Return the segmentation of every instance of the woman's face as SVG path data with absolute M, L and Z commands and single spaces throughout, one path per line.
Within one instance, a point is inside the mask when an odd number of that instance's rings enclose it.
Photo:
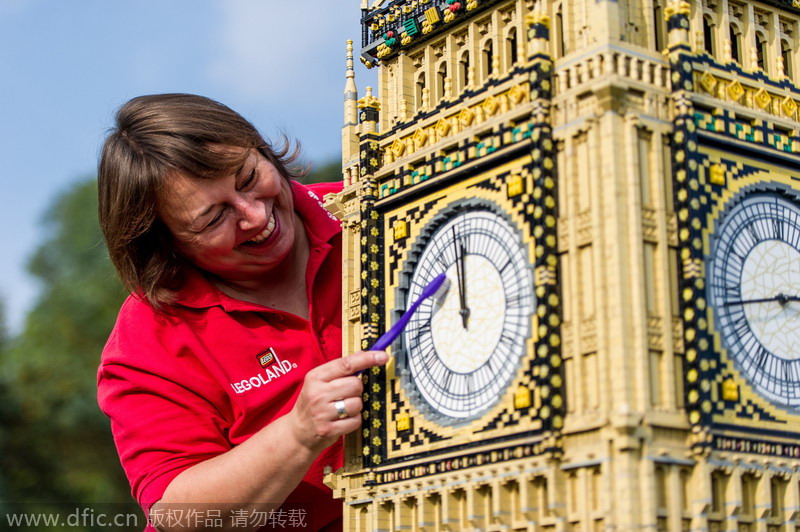
M 289 256 L 295 245 L 295 231 L 299 229 L 294 210 L 290 185 L 264 156 L 255 150 L 249 150 L 249 154 L 242 168 L 237 173 L 214 179 L 201 179 L 176 173 L 167 181 L 166 188 L 159 195 L 159 216 L 171 233 L 179 253 L 199 268 L 215 275 L 225 281 L 245 281 L 258 279 L 279 265 Z

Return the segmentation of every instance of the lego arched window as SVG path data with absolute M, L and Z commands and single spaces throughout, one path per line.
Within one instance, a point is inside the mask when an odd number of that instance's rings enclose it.
M 703 27 L 704 49 L 707 54 L 713 57 L 715 54 L 715 49 L 714 28 L 715 24 L 710 15 L 704 15 L 702 20 L 703 22 Z
M 681 510 L 681 513 L 689 513 L 689 509 L 691 508 L 691 503 L 692 497 L 689 491 L 689 482 L 691 482 L 692 474 L 688 469 L 681 468 L 678 474 L 678 495 L 680 499 L 678 506 Z
M 793 78 L 794 71 L 792 62 L 793 58 L 792 49 L 790 44 L 788 41 L 781 39 L 780 44 L 784 75 L 788 78 Z
M 663 9 L 660 1 L 654 0 L 653 5 L 653 31 L 654 43 L 656 51 L 660 51 L 664 49 L 665 45 L 665 21 Z
M 589 506 L 591 511 L 596 511 L 601 509 L 602 505 L 603 490 L 602 473 L 600 466 L 595 466 L 590 468 L 588 472 L 590 476 L 590 504 Z
M 784 515 L 787 481 L 779 475 L 775 475 L 770 480 L 770 504 L 771 508 L 769 524 L 783 523 Z
M 489 38 L 485 43 L 483 47 L 482 54 L 482 59 L 481 70 L 482 80 L 486 80 L 493 72 L 493 64 L 494 58 L 493 41 Z
M 741 46 L 742 45 L 741 38 L 741 31 L 735 23 L 731 23 L 729 27 L 730 51 L 731 60 L 741 64 L 742 51 Z
M 723 471 L 716 470 L 711 473 L 711 505 L 710 512 L 716 516 L 721 515 L 724 511 L 726 504 L 726 494 L 728 478 L 729 478 Z
M 415 97 L 415 110 L 418 111 L 422 109 L 424 105 L 424 100 L 426 85 L 424 72 L 420 72 L 416 78 Z
M 447 65 L 446 61 L 442 61 L 439 66 L 437 72 L 435 92 L 435 100 L 436 101 L 432 102 L 434 107 L 441 101 L 445 98 L 446 94 L 445 87 L 447 80 L 448 73 L 447 72 Z
M 469 77 L 470 63 L 470 54 L 469 50 L 462 52 L 460 57 L 459 64 L 458 82 L 459 90 L 462 91 L 468 87 L 470 81 Z
M 657 512 L 659 516 L 666 515 L 669 509 L 669 504 L 668 497 L 669 489 L 667 479 L 667 472 L 664 465 L 657 465 L 654 470 L 656 494 L 655 500 Z
M 564 27 L 563 18 L 563 9 L 560 3 L 556 9 L 555 22 L 555 32 L 556 30 L 555 41 L 556 46 L 555 55 L 557 57 L 562 57 L 565 53 Z
M 755 504 L 757 485 L 758 480 L 753 473 L 746 473 L 741 475 L 740 479 L 741 489 L 741 501 L 740 521 L 745 520 L 752 521 L 753 517 L 755 514 Z
M 679 507 L 682 513 L 688 513 L 690 510 L 690 502 L 692 498 L 690 491 L 691 471 L 685 468 L 681 468 L 678 475 L 679 485 L 679 494 L 680 500 Z
M 508 68 L 508 70 L 512 70 L 516 65 L 518 58 L 517 45 L 518 47 L 517 32 L 516 28 L 511 28 L 506 37 L 506 57 Z
M 567 513 L 573 513 L 577 512 L 581 501 L 578 499 L 580 491 L 579 481 L 577 472 L 572 471 L 567 474 L 567 492 L 568 496 L 567 501 Z
M 766 42 L 766 38 L 762 32 L 757 31 L 755 35 L 756 45 L 756 53 L 757 67 L 762 71 L 766 72 L 766 66 L 767 62 L 766 59 L 767 51 Z

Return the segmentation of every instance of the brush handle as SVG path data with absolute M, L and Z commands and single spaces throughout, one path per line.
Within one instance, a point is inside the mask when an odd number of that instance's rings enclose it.
M 402 332 L 413 314 L 425 298 L 418 298 L 414 303 L 389 330 L 380 337 L 370 349 L 378 351 L 387 349 L 392 343 Z
M 382 351 L 389 347 L 404 329 L 416 309 L 423 300 L 425 298 L 418 298 L 415 302 L 401 317 L 395 325 L 382 335 L 379 338 L 372 346 L 369 350 L 373 351 Z M 356 373 L 357 376 L 362 374 L 363 370 L 361 370 Z
M 377 340 L 370 350 L 384 350 L 391 345 L 394 340 L 400 335 L 417 309 L 424 300 L 436 295 L 439 290 L 446 279 L 446 274 L 442 273 L 433 279 L 425 288 L 422 293 L 414 302 L 403 314 L 397 322 L 385 333 Z
M 397 322 L 373 344 L 370 350 L 381 351 L 389 347 L 402 332 L 404 330 L 410 319 L 422 302 L 432 296 L 436 295 L 438 291 L 446 280 L 446 274 L 442 273 L 426 286 L 422 293 L 414 302 L 403 314 Z M 355 374 L 359 376 L 362 372 L 360 371 Z

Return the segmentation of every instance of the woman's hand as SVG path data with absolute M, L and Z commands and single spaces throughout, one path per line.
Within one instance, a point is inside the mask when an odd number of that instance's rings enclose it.
M 313 452 L 318 453 L 333 443 L 341 436 L 357 429 L 361 423 L 363 383 L 356 373 L 368 368 L 385 364 L 389 357 L 384 351 L 362 352 L 334 360 L 314 368 L 306 375 L 302 390 L 293 409 L 288 415 L 291 420 L 292 431 L 298 442 Z
M 294 407 L 288 414 L 271 422 L 246 441 L 219 455 L 196 464 L 178 475 L 167 487 L 161 500 L 152 507 L 150 517 L 166 516 L 171 508 L 202 508 L 202 512 L 210 508 L 226 512 L 230 509 L 253 509 L 242 501 L 278 507 L 303 479 L 312 463 L 324 449 L 343 435 L 356 429 L 361 425 L 362 393 L 363 387 L 360 377 L 354 376 L 356 372 L 386 363 L 388 356 L 383 351 L 361 352 L 323 364 L 309 371 Z M 159 522 L 159 530 L 185 530 L 179 527 L 171 528 Z M 273 482 L 277 475 L 281 482 Z

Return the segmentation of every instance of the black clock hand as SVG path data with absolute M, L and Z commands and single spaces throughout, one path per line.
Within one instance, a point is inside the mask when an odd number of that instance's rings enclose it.
M 778 302 L 781 306 L 785 306 L 789 302 L 795 302 L 800 301 L 800 296 L 791 296 L 784 294 L 779 294 L 773 297 L 738 301 L 730 301 L 723 303 L 722 307 L 733 306 L 738 306 L 748 304 L 771 302 Z
M 467 329 L 468 320 L 470 315 L 470 311 L 466 303 L 466 281 L 465 258 L 466 252 L 464 247 L 463 240 L 459 240 L 459 245 L 460 253 L 459 257 L 461 265 L 461 275 L 460 277 L 462 285 L 460 292 L 461 296 L 461 308 L 460 313 L 462 317 L 462 323 L 464 328 Z
M 465 329 L 467 326 L 465 315 L 465 294 L 464 273 L 463 268 L 464 264 L 463 259 L 463 246 L 459 246 L 458 240 L 454 226 L 452 230 L 453 237 L 452 241 L 454 246 L 455 260 L 457 275 L 459 296 L 460 312 L 462 319 L 462 324 Z

